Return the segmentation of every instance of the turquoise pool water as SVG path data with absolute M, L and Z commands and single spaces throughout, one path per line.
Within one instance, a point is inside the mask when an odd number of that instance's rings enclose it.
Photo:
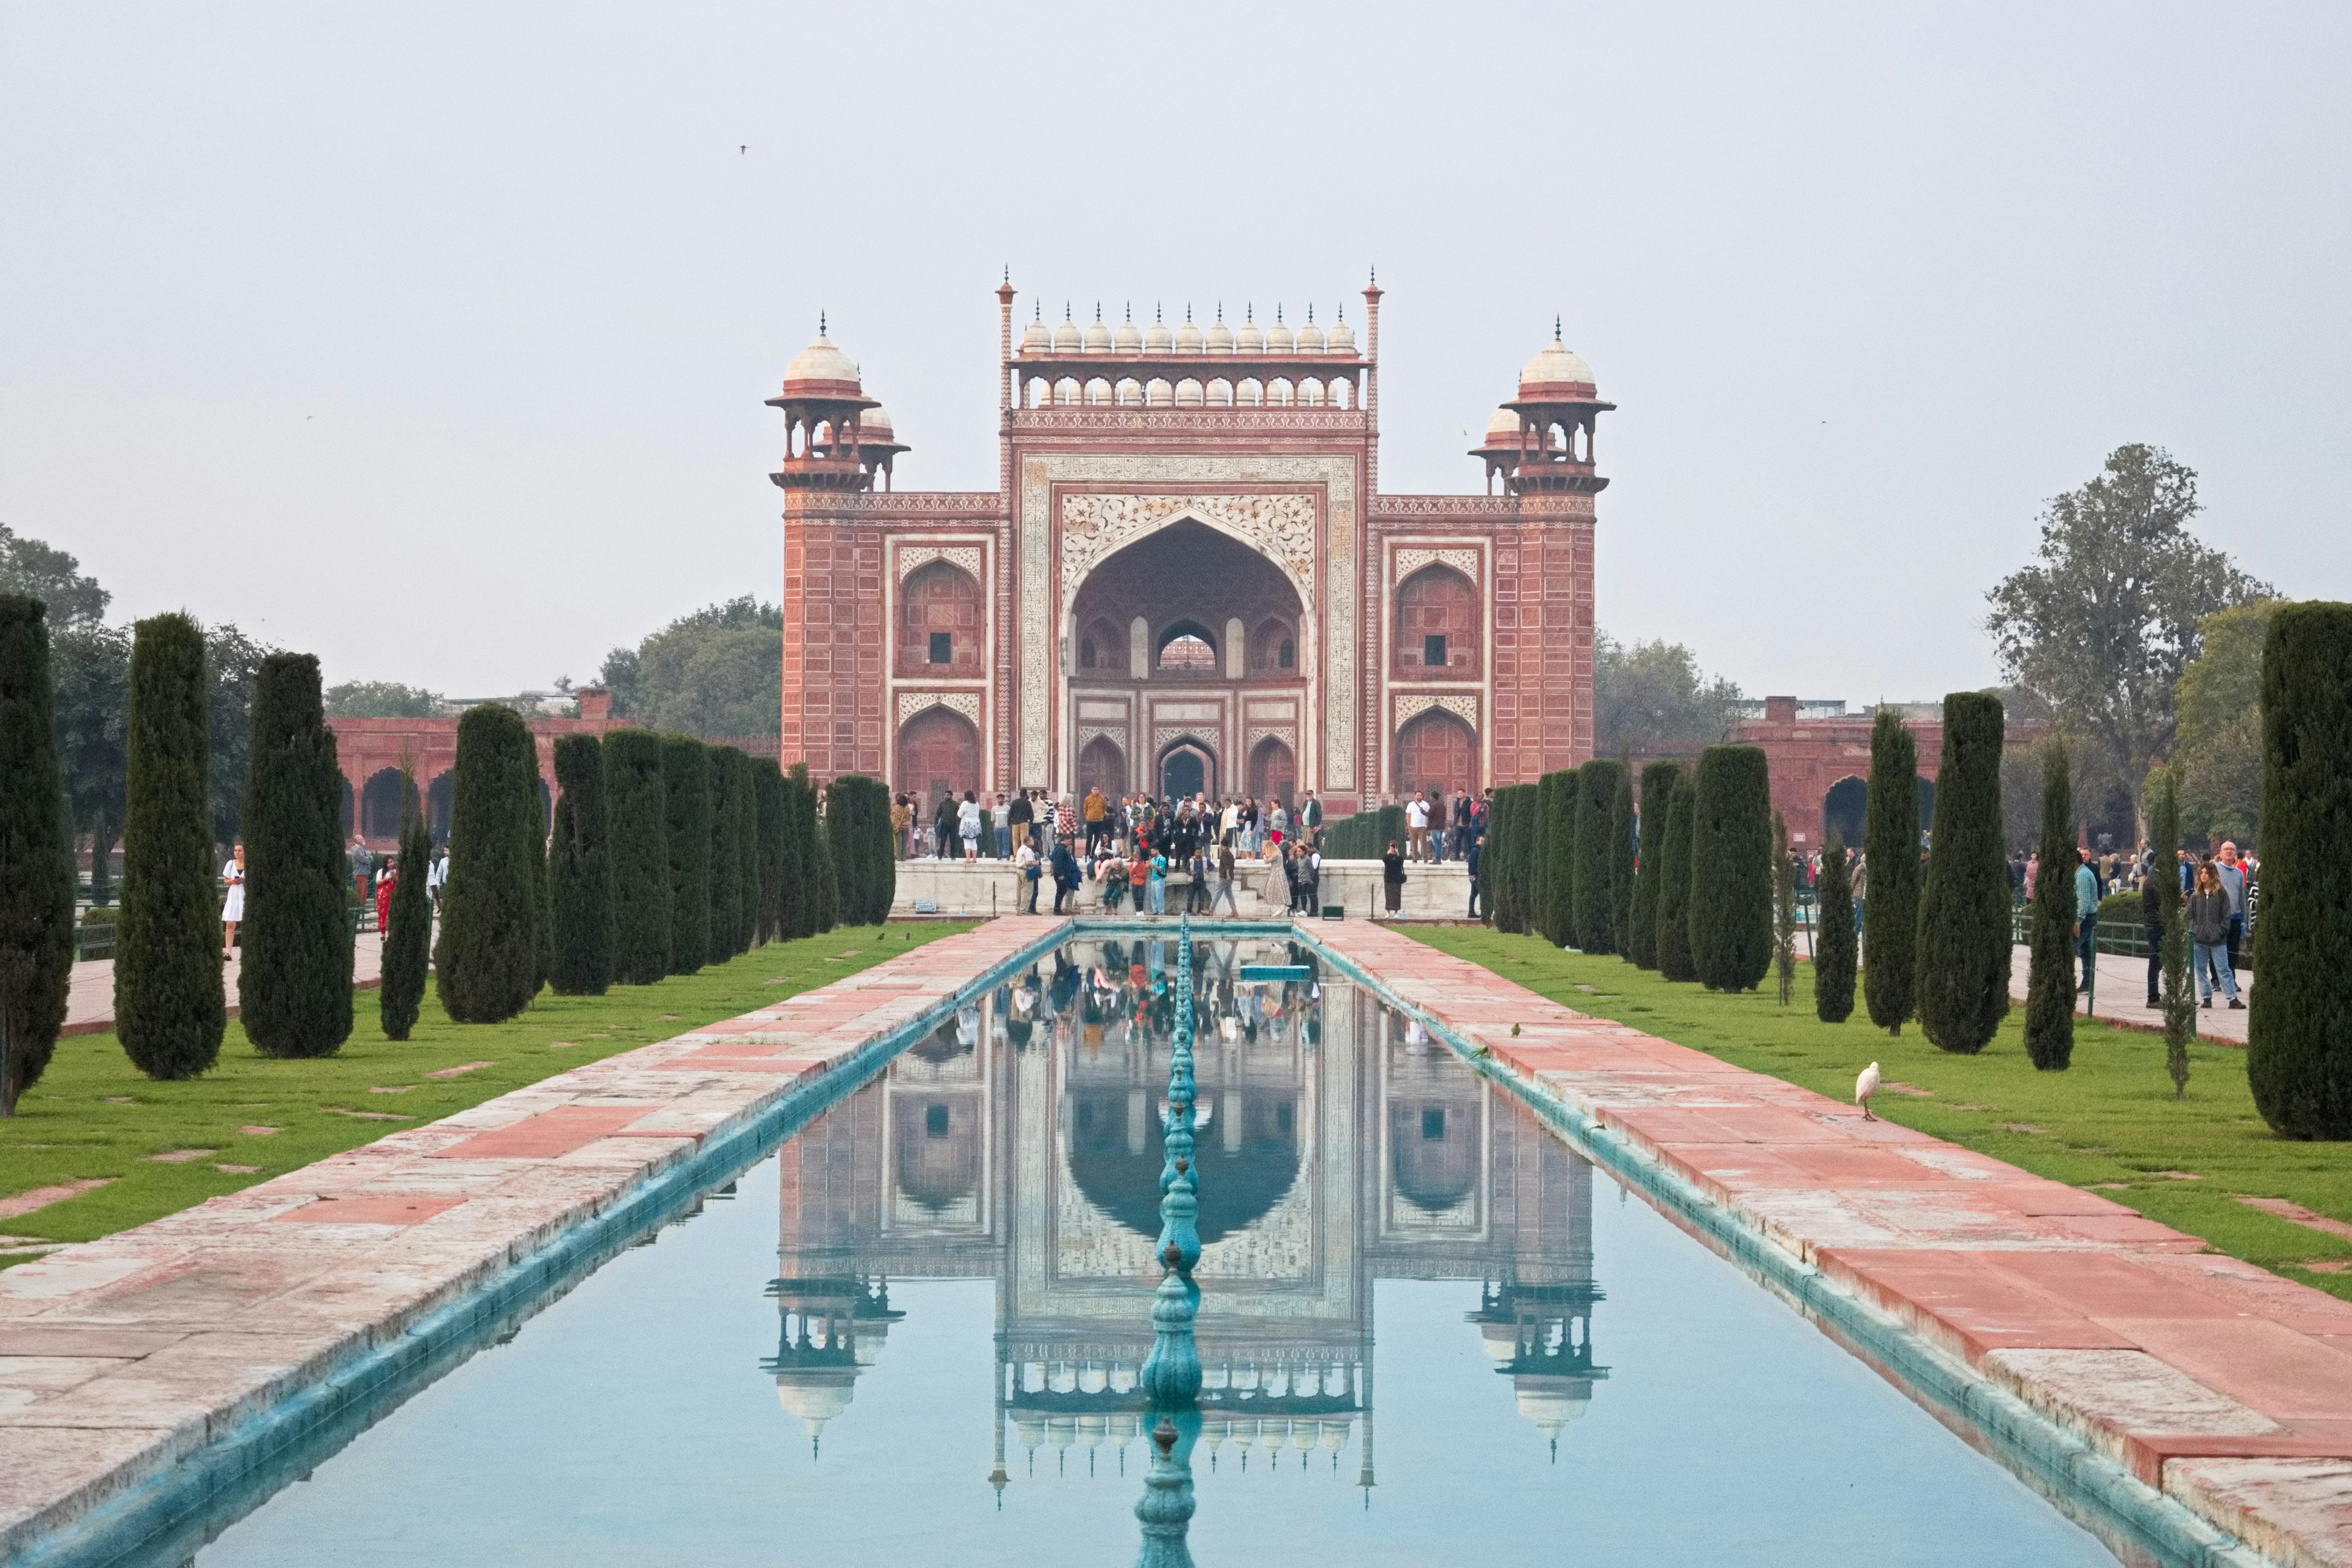
M 1134 1378 L 1150 1342 L 1173 943 L 1077 942 L 902 1054 L 682 1221 L 652 1234 L 236 1521 L 194 1558 L 205 1568 L 304 1563 L 1095 1564 L 1134 1562 L 1149 1444 Z M 1243 984 L 1238 965 L 1306 956 L 1264 942 L 1197 946 L 1202 1402 L 1189 1547 L 1198 1563 L 1423 1564 L 1470 1555 L 1493 1563 L 2112 1564 L 2098 1542 L 1748 1279 L 1682 1234 L 1407 1021 L 1345 981 Z

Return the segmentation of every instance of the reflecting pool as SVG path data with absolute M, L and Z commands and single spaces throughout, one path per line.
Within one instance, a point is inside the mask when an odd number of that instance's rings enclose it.
M 1174 1467 L 1189 1468 L 1191 1558 L 1204 1564 L 1496 1563 L 2112 1564 L 2100 1544 L 1733 1268 L 1692 1241 L 1410 1022 L 1341 978 L 1245 982 L 1243 965 L 1308 962 L 1283 943 L 1200 942 L 1192 952 L 1199 1389 L 1158 1481 L 1139 1373 L 1150 1348 L 1179 967 L 1174 942 L 1074 942 L 908 1049 L 680 1223 L 654 1233 L 229 1527 L 194 1559 L 205 1568 L 320 1563 L 1110 1564 L 1138 1561 L 1138 1500 L 1174 1497 Z

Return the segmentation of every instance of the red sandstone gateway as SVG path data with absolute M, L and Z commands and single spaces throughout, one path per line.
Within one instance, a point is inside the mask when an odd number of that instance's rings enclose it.
M 1340 311 L 1213 308 L 1171 328 L 1156 307 L 1142 328 L 1123 307 L 1118 322 L 1033 320 L 1016 342 L 1011 284 L 999 288 L 1003 479 L 990 493 L 896 491 L 894 460 L 906 450 L 848 357 L 823 335 L 789 364 L 773 405 L 784 414 L 784 619 L 782 756 L 805 759 L 817 777 L 860 771 L 934 802 L 946 792 L 1207 793 L 1296 801 L 1313 789 L 1336 814 L 1418 789 L 1448 796 L 1581 763 L 1591 755 L 1594 495 L 1593 435 L 1601 402 L 1590 366 L 1556 339 L 1529 363 L 1479 447 L 1487 495 L 1390 496 L 1377 489 L 1379 287 L 1364 289 L 1363 343 Z

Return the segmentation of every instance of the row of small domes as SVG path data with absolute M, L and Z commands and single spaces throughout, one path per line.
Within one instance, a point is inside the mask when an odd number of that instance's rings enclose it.
M 1345 323 L 1344 315 L 1327 331 L 1316 324 L 1310 305 L 1307 323 L 1294 331 L 1285 323 L 1278 305 L 1274 324 L 1261 329 L 1254 321 L 1254 308 L 1245 309 L 1244 323 L 1237 331 L 1225 323 L 1220 305 L 1214 321 L 1205 330 L 1194 324 L 1188 306 L 1185 321 L 1172 331 L 1156 313 L 1151 325 L 1139 331 L 1129 315 L 1115 330 L 1105 323 L 1098 304 L 1094 321 L 1082 328 L 1073 319 L 1066 304 L 1064 323 L 1052 328 L 1042 321 L 1042 310 L 1024 333 L 1019 350 L 1024 356 L 1087 353 L 1131 355 L 1175 353 L 1301 354 L 1354 356 L 1358 351 L 1353 331 Z

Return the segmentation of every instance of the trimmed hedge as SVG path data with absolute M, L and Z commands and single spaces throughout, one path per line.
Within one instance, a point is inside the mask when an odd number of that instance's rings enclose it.
M 432 902 L 427 882 L 432 849 L 429 824 L 419 805 L 413 781 L 404 778 L 406 806 L 397 858 L 397 872 L 382 952 L 378 1000 L 380 1023 L 388 1040 L 407 1040 L 420 1014 L 428 974 L 432 937 Z
M 553 761 L 560 795 L 555 806 L 549 867 L 552 922 L 549 981 L 560 994 L 602 995 L 614 978 L 613 876 L 604 748 L 596 735 L 582 733 L 559 736 L 553 747 Z
M 672 911 L 670 973 L 681 974 L 694 973 L 711 960 L 712 797 L 709 748 L 692 737 L 672 734 L 662 737 Z
M 1677 770 L 1669 801 L 1661 858 L 1654 939 L 1658 973 L 1668 981 L 1689 982 L 1698 978 L 1690 941 L 1690 920 L 1696 803 L 1695 783 L 1691 776 Z
M 740 838 L 744 826 L 739 816 L 730 756 L 749 760 L 737 748 L 708 745 L 706 752 L 709 769 L 711 810 L 709 845 L 709 863 L 710 920 L 708 953 L 710 963 L 723 962 L 748 947 L 748 933 L 739 929 L 743 925 L 742 848 Z
M 516 1016 L 529 1005 L 541 985 L 545 893 L 536 746 L 526 721 L 509 707 L 486 703 L 467 710 L 459 721 L 442 930 L 435 956 L 436 994 L 453 1022 L 496 1023 Z
M 2078 864 L 2068 759 L 2063 748 L 2054 742 L 2045 743 L 2038 868 L 2031 900 L 2029 984 L 2024 1031 L 2026 1052 L 2037 1069 L 2063 1070 L 2070 1064 L 2075 995 L 2076 868 Z
M 603 738 L 612 896 L 612 976 L 620 984 L 648 984 L 670 973 L 674 922 L 667 828 L 667 793 L 665 773 L 665 743 L 659 735 L 641 729 L 608 731 Z
M 1546 775 L 1552 791 L 1549 804 L 1552 813 L 1547 840 L 1545 934 L 1556 946 L 1570 947 L 1577 945 L 1577 876 L 1582 787 L 1580 770 L 1568 769 Z
M 1618 788 L 1623 777 L 1623 766 L 1612 759 L 1594 759 L 1578 770 L 1576 864 L 1573 875 L 1576 945 L 1586 953 L 1608 954 L 1617 951 L 1612 914 L 1614 853 L 1612 840 Z
M 1855 1001 L 1856 937 L 1850 868 L 1842 836 L 1832 828 L 1826 843 L 1816 890 L 1813 953 L 1817 1017 L 1827 1023 L 1843 1023 L 1851 1016 Z
M 1907 726 L 1892 711 L 1882 707 L 1874 724 L 1865 818 L 1864 963 L 1867 976 L 1865 1000 L 1872 1021 L 1896 1036 L 1916 1010 L 1916 971 L 1918 922 L 1919 839 L 1916 742 Z
M 1630 764 L 1622 760 L 1616 765 L 1617 777 L 1609 833 L 1609 867 L 1610 916 L 1614 952 L 1629 953 L 1632 931 L 1632 901 L 1638 848 L 1633 773 Z
M 314 656 L 279 653 L 265 656 L 257 673 L 248 731 L 248 773 L 240 817 L 247 852 L 247 909 L 238 987 L 241 1022 L 254 1047 L 271 1058 L 301 1058 L 331 1055 L 348 1039 L 352 1025 L 352 930 L 349 916 L 349 865 L 340 825 L 343 784 L 334 735 L 324 724 L 320 663 Z
M 1626 929 L 1625 955 L 1640 968 L 1657 968 L 1657 904 L 1661 878 L 1658 862 L 1663 847 L 1672 794 L 1682 770 L 1675 763 L 1654 763 L 1642 769 L 1638 825 L 1639 845 Z
M 1917 955 L 1918 1011 L 1923 1030 L 1939 1049 L 1972 1055 L 1990 1042 L 2009 1010 L 2012 926 L 2001 807 L 2000 766 L 2004 742 L 2004 710 L 1999 697 L 1966 690 L 1948 695 L 1944 706 L 1944 743 L 1921 908 Z
M 126 801 L 121 899 L 114 969 L 117 1036 L 132 1063 L 152 1079 L 192 1079 L 215 1065 L 226 1026 L 217 851 L 210 824 L 208 692 L 203 635 L 191 617 L 174 612 L 143 620 L 134 626 L 126 742 Z
M 816 934 L 821 901 L 816 895 L 816 832 L 814 795 L 808 784 L 805 763 L 795 763 L 782 780 L 780 855 L 782 868 L 779 904 L 780 931 L 789 940 Z
M 882 781 L 857 773 L 835 777 L 826 789 L 826 831 L 840 894 L 839 923 L 849 925 L 879 924 L 887 921 L 895 893 L 896 859 L 891 851 L 888 790 Z
M 1402 806 L 1390 805 L 1328 822 L 1318 843 L 1327 859 L 1379 860 L 1391 841 L 1403 847 L 1407 835 Z
M 787 934 L 782 924 L 782 884 L 785 865 L 783 776 L 773 759 L 753 759 L 755 861 L 757 868 L 757 911 L 754 940 L 759 946 Z
M 759 763 L 748 753 L 730 748 L 736 760 L 730 762 L 730 782 L 738 824 L 740 910 L 737 952 L 746 952 L 769 940 L 763 919 L 763 866 L 760 836 L 759 794 Z
M 67 1012 L 75 944 L 75 853 L 57 740 L 46 605 L 27 595 L 0 594 L 0 1029 L 5 1029 L 5 1076 L 0 1076 L 0 1116 L 13 1116 L 18 1098 L 44 1073 Z
M 1717 744 L 1702 750 L 1696 770 L 1693 821 L 1690 920 L 1692 961 L 1700 981 L 1712 990 L 1737 992 L 1754 988 L 1770 969 L 1773 949 L 1772 836 L 1768 761 L 1760 747 Z
M 2274 1131 L 2299 1139 L 2352 1138 L 2352 605 L 2316 602 L 2281 606 L 2268 626 L 2262 676 L 2263 747 L 2261 917 L 2255 926 L 2255 960 L 2261 984 L 2252 992 L 2247 1068 L 2257 1108 Z

